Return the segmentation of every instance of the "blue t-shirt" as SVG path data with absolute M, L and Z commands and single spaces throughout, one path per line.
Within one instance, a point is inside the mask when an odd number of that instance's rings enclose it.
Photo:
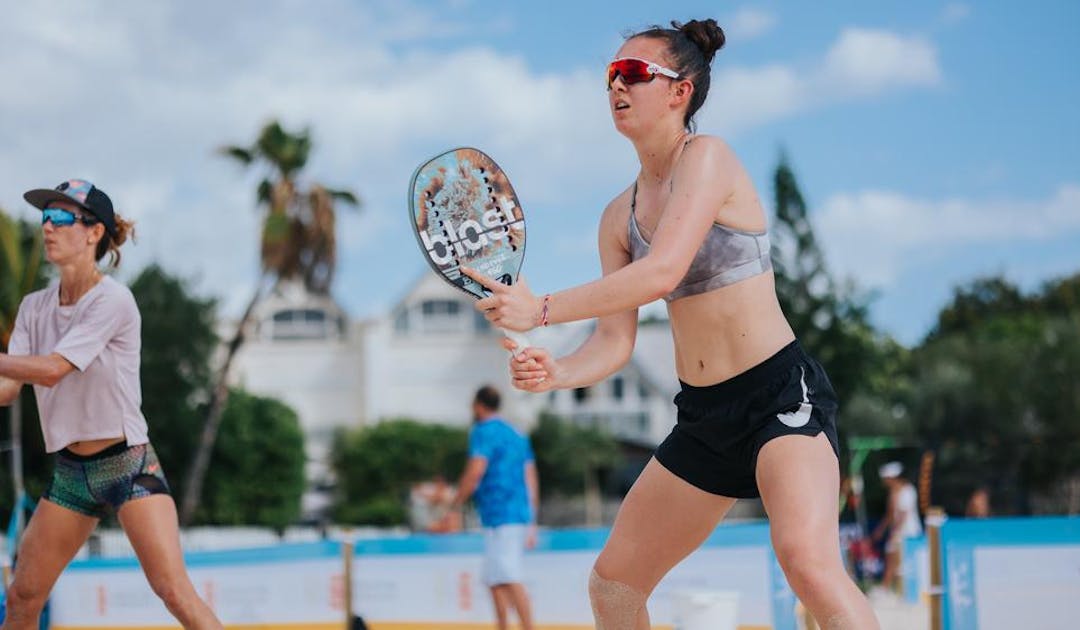
M 470 433 L 469 457 L 484 457 L 487 462 L 486 470 L 474 494 L 474 499 L 484 528 L 508 524 L 526 524 L 532 522 L 532 511 L 525 479 L 525 466 L 535 458 L 528 440 L 502 418 L 494 417 L 475 424 Z

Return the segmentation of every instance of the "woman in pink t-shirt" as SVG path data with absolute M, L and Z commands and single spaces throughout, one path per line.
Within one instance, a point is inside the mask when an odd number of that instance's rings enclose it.
M 85 180 L 69 180 L 52 189 L 34 189 L 23 197 L 41 211 L 46 257 L 58 270 L 61 282 L 23 298 L 6 355 L 0 352 L 0 406 L 12 403 L 24 383 L 34 386 L 47 452 L 56 454 L 56 466 L 49 488 L 39 503 L 21 541 L 13 582 L 7 592 L 7 617 L 1 630 L 36 629 L 43 606 L 56 580 L 102 518 L 115 511 L 154 590 L 185 629 L 219 629 L 223 627 L 196 592 L 184 568 L 175 506 L 159 462 L 148 440 L 146 422 L 141 412 L 140 359 L 140 313 L 129 289 L 100 272 L 97 263 L 109 254 L 111 267 L 119 264 L 120 250 L 133 225 L 115 214 L 109 196 Z

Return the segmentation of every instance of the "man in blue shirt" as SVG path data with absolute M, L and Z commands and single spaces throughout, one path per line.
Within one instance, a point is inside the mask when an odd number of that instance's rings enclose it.
M 484 386 L 477 391 L 472 404 L 474 423 L 470 432 L 469 457 L 452 504 L 455 509 L 473 496 L 484 529 L 485 543 L 483 581 L 491 590 L 499 630 L 507 630 L 509 609 L 514 608 L 523 630 L 533 630 L 529 598 L 522 582 L 522 560 L 524 549 L 534 547 L 536 538 L 535 517 L 537 511 L 538 483 L 534 457 L 528 440 L 499 415 L 500 395 L 494 387 Z

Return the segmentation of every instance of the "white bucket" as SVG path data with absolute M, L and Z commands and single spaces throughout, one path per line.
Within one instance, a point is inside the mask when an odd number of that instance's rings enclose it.
M 675 630 L 736 630 L 739 593 L 734 591 L 678 590 L 671 593 Z

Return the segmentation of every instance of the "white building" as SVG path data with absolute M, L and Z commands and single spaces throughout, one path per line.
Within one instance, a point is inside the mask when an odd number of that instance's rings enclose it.
M 364 367 L 362 329 L 351 322 L 341 308 L 328 297 L 312 296 L 298 285 L 285 285 L 276 293 L 263 300 L 256 310 L 246 341 L 235 358 L 230 374 L 230 383 L 253 393 L 281 399 L 296 411 L 305 434 L 306 473 L 311 485 L 317 487 L 330 482 L 328 463 L 332 437 L 336 428 L 354 426 L 363 422 L 364 396 L 367 391 Z M 317 494 L 309 493 L 304 498 L 304 512 L 316 511 L 326 503 Z
M 510 354 L 500 346 L 501 336 L 474 307 L 474 299 L 452 288 L 432 273 L 425 273 L 387 316 L 364 323 L 363 361 L 367 375 L 365 405 L 360 421 L 367 423 L 397 417 L 406 417 L 438 423 L 464 425 L 470 421 L 470 403 L 477 389 L 484 384 L 496 385 L 503 394 L 505 415 L 526 429 L 537 413 L 535 397 L 513 390 L 510 384 L 508 365 Z
M 549 392 L 542 408 L 583 426 L 595 426 L 608 431 L 622 441 L 646 448 L 653 448 L 665 438 L 675 423 L 676 413 L 672 400 L 679 387 L 669 326 L 665 323 L 639 324 L 635 346 L 630 362 L 616 374 L 590 387 Z M 583 342 L 589 331 L 579 330 L 572 334 L 564 335 L 559 346 L 552 346 L 558 355 L 568 353 Z
M 362 322 L 350 322 L 344 311 L 329 298 L 312 296 L 295 286 L 283 289 L 260 304 L 249 339 L 236 356 L 230 380 L 252 392 L 281 399 L 297 411 L 306 437 L 309 479 L 315 487 L 328 480 L 327 457 L 335 428 L 362 426 L 393 418 L 406 418 L 467 427 L 472 396 L 481 385 L 494 384 L 504 394 L 504 414 L 526 432 L 545 409 L 581 425 L 602 427 L 629 444 L 650 449 L 660 442 L 675 423 L 675 411 L 671 401 L 678 388 L 670 333 L 667 324 L 641 325 L 631 362 L 618 374 L 592 387 L 533 395 L 515 390 L 509 385 L 508 354 L 500 345 L 501 335 L 473 308 L 474 300 L 426 272 L 385 316 Z M 584 321 L 530 332 L 531 343 L 551 349 L 557 356 L 570 352 L 587 337 L 592 324 Z M 317 510 L 321 502 L 313 495 L 305 498 L 305 511 Z

